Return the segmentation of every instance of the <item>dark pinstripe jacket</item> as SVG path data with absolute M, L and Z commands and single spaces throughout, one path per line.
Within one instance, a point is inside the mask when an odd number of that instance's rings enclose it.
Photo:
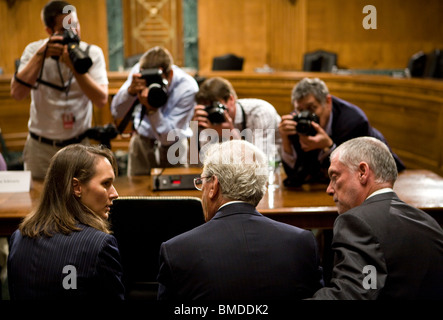
M 19 230 L 15 231 L 10 240 L 10 253 L 8 259 L 8 281 L 11 299 L 85 299 L 89 298 L 98 299 L 124 299 L 124 288 L 121 280 L 122 272 L 119 253 L 116 240 L 113 236 L 85 225 L 80 225 L 81 231 L 73 232 L 69 235 L 56 234 L 52 237 L 40 237 L 36 239 L 22 236 Z
M 199 300 L 257 300 L 280 299 L 298 299 L 308 297 L 322 286 L 322 274 L 317 249 L 317 244 L 312 232 L 272 220 L 260 214 L 253 206 L 246 203 L 235 203 L 222 207 L 210 221 L 190 231 L 177 236 L 161 245 L 160 253 L 159 290 L 158 299 Z

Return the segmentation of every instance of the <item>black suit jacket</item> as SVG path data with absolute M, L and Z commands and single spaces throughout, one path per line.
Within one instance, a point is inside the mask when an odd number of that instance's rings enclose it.
M 318 256 L 316 240 L 311 232 L 272 220 L 262 215 L 251 205 L 244 203 L 236 203 L 222 207 L 210 221 L 190 231 L 180 235 L 162 244 L 160 248 L 159 299 L 201 300 L 241 300 L 264 299 L 298 299 L 309 296 L 322 286 L 322 274 Z
M 69 235 L 57 234 L 51 237 L 41 237 L 34 239 L 22 236 L 19 230 L 15 231 L 10 240 L 10 253 L 8 259 L 8 282 L 11 300 L 24 299 L 92 299 L 96 300 L 109 299 L 124 299 L 124 288 L 121 280 L 122 274 L 122 268 L 120 262 L 120 257 L 115 237 L 85 225 L 80 225 L 81 231 L 73 232 Z M 65 289 L 73 284 L 72 280 L 64 288 L 63 281 L 67 277 L 67 281 L 76 274 L 77 289 Z M 66 266 L 75 266 L 75 273 L 71 267 L 62 271 Z
M 333 274 L 330 288 L 321 289 L 315 294 L 314 299 L 443 299 L 443 230 L 433 218 L 424 212 L 408 205 L 399 199 L 394 192 L 390 192 L 372 196 L 361 205 L 339 215 L 334 224 L 332 247 L 335 253 Z M 376 288 L 370 288 L 369 283 L 372 271 L 362 269 L 366 266 L 373 266 L 376 273 Z M 363 282 L 366 276 L 366 283 L 364 288 Z
M 332 132 L 330 136 L 337 147 L 344 142 L 357 137 L 366 136 L 374 137 L 382 141 L 389 146 L 381 132 L 371 126 L 367 117 L 363 111 L 358 107 L 342 99 L 332 96 Z M 315 180 L 327 180 L 327 170 L 330 164 L 329 157 L 325 157 L 320 164 L 318 157 L 320 150 L 316 150 L 305 152 L 302 150 L 299 142 L 298 135 L 290 136 L 290 138 L 297 154 L 297 159 L 294 169 L 283 162 L 284 168 L 287 175 L 288 179 L 285 183 L 290 186 L 292 181 L 292 185 L 299 185 L 304 182 L 309 175 Z M 391 151 L 394 158 L 399 172 L 405 169 L 404 164 L 395 153 Z

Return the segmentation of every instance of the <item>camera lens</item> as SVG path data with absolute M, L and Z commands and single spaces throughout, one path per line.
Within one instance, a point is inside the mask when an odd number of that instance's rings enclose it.
M 211 123 L 215 124 L 219 124 L 225 122 L 224 111 L 225 113 L 226 108 L 224 105 L 216 101 L 215 100 L 212 104 L 208 105 L 205 106 L 205 110 L 208 114 L 208 118 Z
M 316 131 L 312 126 L 311 123 L 313 121 L 319 124 L 319 120 L 317 115 L 308 111 L 301 111 L 301 112 L 295 115 L 294 114 L 293 120 L 297 122 L 296 129 L 299 134 L 307 135 L 311 136 L 315 136 L 317 132 Z
M 70 57 L 75 69 L 78 73 L 83 74 L 87 72 L 92 65 L 92 61 L 90 57 L 86 55 L 86 53 L 79 48 L 77 44 L 71 44 L 69 45 L 68 46 L 68 50 Z
M 152 83 L 149 87 L 148 97 L 147 98 L 149 105 L 155 108 L 159 108 L 165 104 L 168 98 L 167 93 L 166 87 L 163 86 L 157 83 Z

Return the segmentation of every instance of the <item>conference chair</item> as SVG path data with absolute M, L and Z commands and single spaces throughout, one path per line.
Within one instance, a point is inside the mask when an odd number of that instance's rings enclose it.
M 427 60 L 427 55 L 422 51 L 420 51 L 414 54 L 413 54 L 409 60 L 407 68 L 408 69 L 411 76 L 412 77 L 423 77 L 426 66 Z
M 244 68 L 243 67 L 244 58 L 231 53 L 229 53 L 224 55 L 215 57 L 213 58 L 212 69 L 213 71 L 220 70 L 227 70 L 240 71 Z
M 135 64 L 139 62 L 140 58 L 142 57 L 144 53 L 140 53 L 138 54 L 132 55 L 126 58 L 125 57 L 124 64 L 124 68 L 127 69 L 131 69 Z
M 443 55 L 439 49 L 434 49 L 428 53 L 424 70 L 423 77 L 428 78 L 442 78 L 443 76 Z
M 204 217 L 201 200 L 195 197 L 176 196 L 172 197 L 164 196 L 160 197 L 152 196 L 144 197 L 121 197 L 113 201 L 110 216 L 111 229 L 118 243 L 123 269 L 123 279 L 126 291 L 126 300 L 156 300 L 157 296 L 158 284 L 156 279 L 159 271 L 159 251 L 161 243 L 178 235 L 194 228 L 204 223 Z
M 337 65 L 337 54 L 335 53 L 322 50 L 319 50 L 311 52 L 305 53 L 303 57 L 303 71 L 314 72 L 330 72 L 334 69 L 332 68 Z

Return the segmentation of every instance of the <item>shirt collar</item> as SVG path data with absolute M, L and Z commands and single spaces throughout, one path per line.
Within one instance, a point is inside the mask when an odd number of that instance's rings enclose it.
M 228 202 L 220 206 L 217 211 L 218 211 L 222 208 L 228 205 L 234 204 L 237 203 L 247 203 L 244 201 L 231 201 L 229 202 Z
M 393 192 L 393 189 L 391 188 L 381 188 L 383 189 L 379 189 L 375 191 L 370 195 L 365 199 L 368 199 L 376 195 L 384 193 Z

